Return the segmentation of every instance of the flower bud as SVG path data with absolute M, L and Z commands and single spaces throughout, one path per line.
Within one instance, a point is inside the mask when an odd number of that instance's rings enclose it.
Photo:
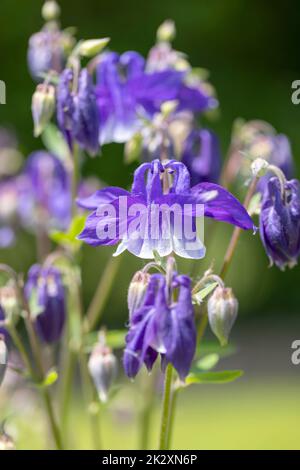
M 147 273 L 142 271 L 135 272 L 135 274 L 129 286 L 128 293 L 128 307 L 130 316 L 142 305 L 145 293 L 146 293 L 147 287 L 151 276 Z
M 7 348 L 5 341 L 4 336 L 0 334 L 0 387 L 3 381 L 7 366 L 8 357 L 8 353 Z
M 269 164 L 265 159 L 261 158 L 256 158 L 251 165 L 251 167 L 252 173 L 254 177 L 261 177 L 265 175 L 268 169 L 269 165 Z
M 110 38 L 101 38 L 103 39 L 98 39 L 86 40 L 82 42 L 79 48 L 79 53 L 81 56 L 90 58 L 95 56 L 98 54 L 106 47 L 110 40 Z
M 159 27 L 157 31 L 157 40 L 160 42 L 170 42 L 175 39 L 176 31 L 175 24 L 173 20 L 165 20 Z
M 99 342 L 94 348 L 90 357 L 88 365 L 91 376 L 94 382 L 96 388 L 99 395 L 99 399 L 103 402 L 107 401 L 109 391 L 115 378 L 117 374 L 117 360 L 110 348 L 105 345 Z
M 33 95 L 32 100 L 32 112 L 34 124 L 34 136 L 37 137 L 41 134 L 51 119 L 55 110 L 55 89 L 53 85 L 40 84 Z
M 0 313 L 0 320 L 2 315 L 4 317 L 10 322 L 14 320 L 13 319 L 17 313 L 19 308 L 18 296 L 17 291 L 15 286 L 9 283 L 8 284 L 0 288 L 0 307 L 3 311 L 3 314 Z M 1 327 L 0 329 L 0 335 L 1 333 Z
M 55 0 L 49 0 L 44 3 L 42 10 L 42 16 L 45 21 L 52 21 L 57 19 L 60 15 L 61 10 L 58 4 Z
M 222 346 L 226 345 L 228 341 L 229 335 L 237 316 L 238 310 L 238 302 L 233 293 L 231 288 L 226 288 L 219 286 L 215 290 L 208 302 L 208 316 L 209 322 L 211 329 L 216 336 L 219 340 Z
M 0 434 L 0 451 L 3 450 L 15 450 L 15 444 L 12 438 L 7 434 L 3 431 Z

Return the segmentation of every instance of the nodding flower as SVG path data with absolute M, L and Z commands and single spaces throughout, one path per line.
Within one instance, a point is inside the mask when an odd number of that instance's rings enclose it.
M 282 182 L 276 177 L 272 177 L 269 181 L 263 195 L 260 217 L 260 235 L 271 265 L 275 264 L 278 267 L 283 270 L 288 266 L 290 268 L 296 265 L 300 254 L 300 184 L 298 180 L 293 180 Z
M 120 243 L 115 255 L 122 253 L 126 250 L 138 257 L 145 259 L 154 259 L 156 251 L 160 256 L 168 256 L 173 252 L 182 257 L 199 259 L 205 256 L 205 249 L 202 238 L 197 229 L 197 219 L 204 216 L 235 225 L 246 230 L 255 229 L 251 218 L 241 203 L 230 193 L 219 185 L 212 183 L 201 183 L 191 188 L 190 175 L 186 167 L 182 162 L 170 161 L 164 164 L 157 160 L 143 164 L 135 171 L 131 192 L 117 187 L 109 187 L 98 191 L 89 198 L 78 200 L 79 206 L 93 212 L 87 219 L 84 229 L 78 238 L 93 246 L 114 245 Z
M 128 377 L 134 378 L 144 364 L 150 372 L 159 354 L 161 357 L 163 370 L 169 362 L 173 365 L 182 380 L 188 375 L 196 348 L 196 330 L 191 289 L 191 281 L 188 276 L 180 275 L 174 272 L 169 286 L 163 274 L 152 274 L 142 304 L 132 313 L 129 323 L 129 331 L 126 338 L 126 345 L 123 362 L 125 371 Z
M 62 335 L 66 319 L 66 305 L 65 292 L 60 271 L 54 267 L 44 268 L 39 265 L 33 265 L 28 274 L 28 279 L 25 285 L 25 295 L 29 304 L 32 317 L 33 315 L 36 330 L 42 341 L 49 344 L 57 342 Z
M 85 68 L 80 71 L 78 78 L 78 84 L 74 88 L 74 73 L 72 69 L 66 69 L 62 72 L 57 89 L 57 119 L 59 126 L 72 150 L 74 142 L 76 142 L 91 155 L 95 155 L 99 149 L 100 115 L 96 101 L 96 97 L 91 74 Z

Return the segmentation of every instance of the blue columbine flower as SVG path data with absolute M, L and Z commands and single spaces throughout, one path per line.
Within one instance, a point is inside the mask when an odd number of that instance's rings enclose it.
M 86 209 L 95 211 L 88 217 L 84 230 L 78 237 L 92 246 L 113 245 L 121 242 L 117 250 L 116 255 L 126 250 L 139 257 L 146 259 L 155 258 L 155 251 L 161 256 L 167 256 L 173 252 L 185 258 L 202 258 L 205 254 L 205 248 L 202 241 L 197 235 L 193 236 L 198 205 L 204 206 L 204 215 L 215 219 L 233 224 L 247 230 L 254 228 L 252 220 L 245 209 L 237 199 L 221 186 L 211 183 L 201 183 L 191 188 L 189 172 L 183 163 L 175 161 L 170 161 L 163 165 L 158 159 L 150 163 L 144 163 L 136 170 L 131 192 L 115 187 L 110 187 L 98 191 L 89 198 L 77 201 L 79 205 Z M 169 216 L 175 206 L 184 216 L 184 223 L 193 228 L 189 234 L 182 227 L 183 220 L 178 221 Z M 127 211 L 124 217 L 122 204 L 125 199 Z M 136 227 L 136 231 L 127 230 Z
M 23 174 L 19 178 L 18 182 L 19 202 L 19 209 L 20 217 L 24 225 L 29 228 L 35 228 L 40 224 L 48 230 L 63 230 L 69 227 L 71 219 L 72 198 L 71 195 L 71 184 L 69 174 L 60 160 L 54 156 L 44 151 L 37 151 L 30 155 L 27 161 Z
M 65 65 L 67 55 L 74 43 L 73 37 L 67 32 L 60 31 L 52 22 L 51 27 L 45 26 L 45 28 L 31 36 L 29 43 L 28 54 L 27 56 L 29 69 L 32 76 L 36 81 L 42 80 L 43 74 L 46 74 L 51 71 L 61 73 Z
M 193 129 L 188 136 L 185 142 L 182 157 L 182 161 L 187 167 L 190 173 L 192 186 L 201 182 L 208 182 L 217 183 L 220 177 L 221 165 L 221 155 L 219 141 L 215 133 L 207 129 Z
M 129 331 L 126 340 L 126 347 L 124 355 L 124 366 L 126 374 L 131 378 L 135 377 L 144 363 L 150 371 L 159 354 L 161 354 L 163 367 L 170 362 L 174 367 L 182 380 L 188 375 L 195 352 L 196 346 L 196 331 L 191 289 L 191 282 L 190 277 L 174 273 L 172 279 L 171 286 L 167 285 L 165 276 L 158 274 L 153 274 L 150 279 L 143 303 L 130 317 Z M 176 301 L 172 297 L 177 290 Z
M 25 294 L 29 304 L 34 319 L 36 330 L 43 342 L 51 344 L 59 340 L 62 334 L 65 323 L 66 317 L 65 292 L 61 276 L 59 270 L 53 267 L 48 268 L 44 268 L 39 265 L 35 265 L 29 270 L 28 279 L 25 288 Z
M 194 112 L 202 112 L 216 105 L 216 101 L 198 87 L 189 86 L 185 82 L 186 72 L 181 72 L 171 69 L 152 73 L 145 70 L 145 59 L 136 52 L 129 51 L 121 55 L 114 53 L 105 53 L 100 56 L 97 73 L 98 77 L 96 91 L 101 119 L 100 143 L 119 142 L 127 142 L 140 127 L 142 123 L 141 116 L 151 118 L 153 114 L 159 111 L 163 102 L 174 100 L 178 101 L 178 111 L 187 110 Z
M 65 69 L 61 75 L 57 90 L 57 118 L 59 126 L 72 150 L 74 140 L 85 150 L 92 155 L 96 154 L 99 148 L 99 139 L 100 115 L 96 101 L 96 97 L 94 87 L 92 82 L 92 78 L 87 69 L 82 69 L 79 75 L 77 88 L 74 89 L 74 72 L 70 69 Z
M 300 184 L 298 180 L 293 180 L 287 181 L 283 191 L 278 178 L 272 177 L 268 183 L 267 187 L 264 192 L 263 197 L 260 218 L 260 235 L 267 254 L 272 265 L 273 263 L 281 269 L 285 269 L 286 266 L 293 267 L 297 262 L 300 252 Z

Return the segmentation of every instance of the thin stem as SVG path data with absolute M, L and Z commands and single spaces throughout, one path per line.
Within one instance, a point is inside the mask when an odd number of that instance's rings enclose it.
M 172 384 L 173 372 L 173 368 L 171 364 L 168 364 L 165 374 L 165 380 L 163 401 L 162 410 L 161 421 L 161 425 L 159 445 L 159 450 L 168 450 L 168 443 L 169 439 L 168 435 L 170 431 L 170 418 L 171 398 Z
M 91 331 L 96 326 L 100 319 L 107 301 L 112 289 L 116 274 L 117 274 L 121 261 L 121 256 L 116 258 L 110 258 L 102 275 L 95 293 L 91 303 L 88 309 L 85 319 L 84 330 L 86 333 Z
M 241 234 L 241 228 L 237 227 L 234 230 L 226 252 L 223 263 L 220 273 L 220 278 L 224 279 L 226 275 L 233 258 L 234 253 Z M 248 209 L 251 199 L 254 194 L 258 180 L 257 176 L 252 181 L 249 187 L 244 203 L 244 208 Z
M 171 447 L 173 436 L 174 429 L 174 425 L 176 414 L 176 409 L 178 396 L 178 392 L 179 392 L 178 388 L 175 388 L 172 395 L 171 406 L 170 410 L 169 423 L 169 431 L 168 435 L 167 448 L 170 449 Z

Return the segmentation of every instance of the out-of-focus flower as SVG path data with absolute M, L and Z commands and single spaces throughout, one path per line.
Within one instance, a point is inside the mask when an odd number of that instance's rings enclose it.
M 18 150 L 18 144 L 17 139 L 14 133 L 10 130 L 4 127 L 0 127 L 0 182 L 3 178 L 7 178 L 13 176 L 17 173 L 20 168 L 22 164 L 23 158 L 22 154 Z
M 203 182 L 208 182 L 217 183 L 220 177 L 221 165 L 221 158 L 219 142 L 216 134 L 209 130 L 205 129 L 198 130 L 194 129 L 189 135 L 185 143 L 182 157 L 182 161 L 186 166 L 190 172 L 192 185 L 193 185 Z
M 276 134 L 275 129 L 266 122 L 257 120 L 244 123 L 237 122 L 233 132 L 231 147 L 225 177 L 226 181 L 229 183 L 235 179 L 238 173 L 245 175 L 249 174 L 249 159 L 254 160 L 258 158 L 262 158 L 270 164 L 277 166 L 283 171 L 287 179 L 291 179 L 294 174 L 294 165 L 292 153 L 288 138 L 282 134 Z M 257 189 L 261 192 L 265 189 L 268 181 L 273 174 L 270 173 L 260 179 Z
M 39 84 L 33 96 L 32 101 L 32 113 L 34 124 L 34 134 L 37 138 L 43 131 L 51 119 L 54 113 L 55 109 L 55 89 L 53 85 Z
M 0 432 L 0 451 L 3 450 L 15 450 L 15 443 L 11 436 L 8 435 L 4 430 L 5 429 L 1 429 Z M 3 428 L 3 424 L 1 427 Z
M 67 57 L 74 44 L 74 39 L 68 31 L 60 31 L 56 24 L 51 22 L 45 25 L 43 29 L 32 36 L 29 41 L 28 58 L 28 65 L 31 75 L 36 81 L 40 81 L 42 79 L 43 75 L 53 71 L 57 73 L 61 73 L 65 65 Z
M 57 118 L 59 126 L 71 149 L 73 146 L 73 142 L 76 141 L 84 149 L 92 155 L 96 154 L 99 148 L 99 139 L 100 115 L 96 101 L 96 97 L 91 76 L 86 69 L 82 69 L 79 75 L 77 88 L 74 88 L 74 72 L 70 69 L 65 69 L 61 75 L 57 91 Z
M 11 246 L 15 241 L 15 227 L 17 222 L 19 198 L 18 193 L 18 178 L 8 178 L 0 182 L 0 248 L 7 248 Z
M 236 298 L 233 294 L 232 289 L 219 286 L 215 290 L 211 296 L 207 304 L 209 324 L 213 332 L 219 340 L 222 346 L 227 344 L 230 332 L 235 322 L 238 312 L 238 302 Z
M 198 236 L 195 218 L 201 216 L 198 212 L 199 206 L 204 210 L 204 215 L 215 219 L 233 224 L 247 230 L 254 228 L 253 222 L 245 209 L 235 197 L 219 185 L 211 183 L 201 183 L 191 188 L 189 172 L 183 163 L 174 161 L 163 164 L 157 160 L 150 163 L 144 163 L 135 172 L 131 193 L 121 188 L 109 187 L 99 191 L 89 198 L 78 201 L 79 206 L 94 211 L 88 218 L 84 229 L 78 238 L 93 246 L 114 245 L 121 242 L 117 250 L 116 256 L 126 250 L 139 257 L 146 259 L 153 259 L 156 251 L 162 257 L 174 252 L 180 256 L 187 258 L 202 258 L 205 254 L 205 248 L 202 241 Z M 170 217 L 170 213 L 174 210 L 174 204 L 180 215 L 180 220 Z M 124 202 L 126 207 L 124 216 Z
M 145 68 L 145 59 L 136 52 L 130 51 L 120 55 L 113 53 L 105 53 L 100 56 L 97 72 L 98 77 L 96 91 L 101 118 L 100 143 L 119 142 L 126 142 L 142 127 L 144 118 L 150 118 L 160 110 L 162 104 L 167 101 L 178 101 L 177 111 L 188 110 L 195 112 L 202 112 L 216 105 L 209 94 L 199 88 L 185 83 L 185 72 L 168 69 L 157 72 L 148 72 Z
M 89 359 L 88 365 L 91 376 L 93 380 L 101 401 L 105 403 L 108 398 L 108 394 L 114 381 L 116 377 L 118 368 L 117 364 L 117 360 L 111 349 L 110 349 L 100 337 L 100 341 L 96 344 Z
M 8 337 L 8 333 L 5 327 L 0 325 L 0 336 L 4 336 L 2 337 L 6 338 Z M 5 313 L 3 308 L 0 303 L 0 322 L 4 322 L 6 319 Z
M 283 270 L 287 266 L 291 268 L 296 265 L 300 252 L 300 184 L 298 180 L 291 180 L 286 182 L 283 189 L 283 183 L 280 183 L 279 179 L 273 176 L 269 181 L 264 191 L 260 216 L 260 235 L 267 254 L 270 260 L 271 265 L 274 264 Z
M 6 319 L 9 323 L 13 323 L 16 316 L 19 310 L 19 302 L 17 289 L 14 282 L 10 281 L 5 285 L 0 287 L 0 321 Z M 2 331 L 3 335 L 5 333 Z M 1 327 L 0 330 L 1 333 Z
M 30 270 L 28 274 L 28 279 L 25 285 L 25 294 L 30 307 L 31 314 L 34 318 L 36 330 L 43 342 L 50 344 L 59 341 L 62 334 L 66 318 L 66 309 L 65 292 L 60 271 L 54 267 L 44 268 L 39 265 L 34 265 Z
M 69 174 L 60 160 L 54 156 L 44 151 L 39 151 L 30 155 L 26 163 L 24 173 L 20 176 L 18 184 L 19 188 L 19 213 L 24 226 L 35 229 L 36 227 L 41 226 L 47 230 L 63 230 L 68 228 L 71 220 L 71 210 L 72 206 L 71 185 Z
M 159 353 L 161 354 L 163 366 L 169 363 L 173 365 L 182 380 L 188 375 L 195 352 L 196 344 L 196 331 L 191 291 L 191 281 L 188 276 L 181 276 L 174 273 L 172 277 L 171 287 L 167 285 L 166 278 L 160 274 L 151 275 L 147 290 L 142 305 L 133 312 L 130 318 L 129 332 L 126 338 L 126 348 L 124 354 L 124 366 L 126 374 L 131 378 L 135 377 L 144 363 L 150 371 Z M 179 295 L 172 298 L 175 291 Z

